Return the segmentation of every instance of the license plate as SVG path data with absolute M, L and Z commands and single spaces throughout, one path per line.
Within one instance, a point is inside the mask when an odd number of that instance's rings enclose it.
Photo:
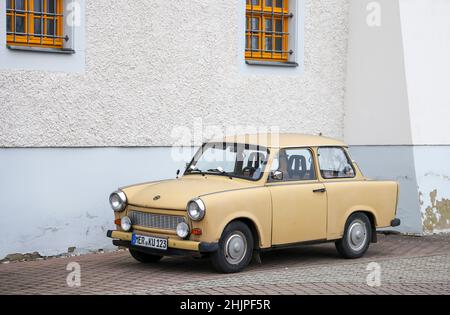
M 132 240 L 131 244 L 137 246 L 145 247 L 150 248 L 162 250 L 167 250 L 168 246 L 168 240 L 163 238 L 148 236 L 144 236 L 133 234 L 132 236 Z

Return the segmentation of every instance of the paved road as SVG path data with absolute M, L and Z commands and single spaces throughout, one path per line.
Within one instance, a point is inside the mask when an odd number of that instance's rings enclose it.
M 428 237 L 413 237 L 394 235 L 380 235 L 378 244 L 372 244 L 365 258 L 357 260 L 345 260 L 338 257 L 332 244 L 306 246 L 296 249 L 274 251 L 262 254 L 262 264 L 254 263 L 243 273 L 229 275 L 217 274 L 211 267 L 207 261 L 189 258 L 166 258 L 156 265 L 145 265 L 135 262 L 126 251 L 62 258 L 25 262 L 14 262 L 0 265 L 0 294 L 204 294 L 406 294 L 450 294 L 450 236 Z M 71 287 L 67 285 L 66 278 L 69 273 L 66 268 L 70 262 L 77 262 L 81 268 L 81 287 Z M 378 265 L 370 265 L 373 269 L 367 270 L 368 264 L 375 261 Z M 367 283 L 368 275 L 370 281 L 371 287 Z

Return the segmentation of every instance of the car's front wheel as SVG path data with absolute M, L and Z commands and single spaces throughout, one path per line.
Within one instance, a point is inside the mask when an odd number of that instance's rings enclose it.
M 242 271 L 250 262 L 252 257 L 254 244 L 252 233 L 248 226 L 244 222 L 236 221 L 229 224 L 225 229 L 219 241 L 219 248 L 211 257 L 211 261 L 216 270 L 226 273 L 233 273 Z
M 147 254 L 142 252 L 137 251 L 133 249 L 129 249 L 129 251 L 132 257 L 136 260 L 142 263 L 156 263 L 160 261 L 163 257 L 163 256 Z
M 344 234 L 343 238 L 335 243 L 336 244 L 336 248 L 340 255 L 344 257 L 349 259 L 360 258 L 365 254 L 369 247 L 372 236 L 372 230 L 370 221 L 368 217 L 363 213 L 355 213 L 350 216 L 346 223 Z

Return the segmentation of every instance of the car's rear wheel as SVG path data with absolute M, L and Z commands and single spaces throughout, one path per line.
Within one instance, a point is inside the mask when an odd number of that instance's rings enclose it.
M 129 251 L 132 257 L 136 260 L 142 263 L 156 263 L 160 261 L 163 257 L 163 256 L 149 254 L 137 251 L 133 249 L 129 249 Z
M 344 258 L 353 259 L 362 257 L 366 252 L 370 244 L 370 240 L 372 239 L 372 230 L 370 221 L 368 217 L 363 213 L 355 213 L 350 216 L 347 221 L 346 224 L 343 238 L 335 243 L 336 244 L 336 248 L 340 255 L 344 257 Z
M 219 241 L 219 247 L 217 251 L 211 255 L 211 261 L 216 270 L 226 273 L 233 273 L 242 271 L 250 262 L 252 257 L 254 244 L 252 233 L 249 227 L 244 222 L 236 221 L 229 224 L 225 229 Z

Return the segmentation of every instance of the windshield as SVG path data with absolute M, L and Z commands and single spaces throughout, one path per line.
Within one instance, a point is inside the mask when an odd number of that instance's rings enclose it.
M 259 180 L 262 176 L 267 162 L 268 152 L 267 148 L 259 146 L 253 145 L 233 143 L 206 143 L 197 153 L 191 163 L 186 170 L 185 175 L 194 174 L 208 174 L 222 176 L 235 177 L 253 180 Z

